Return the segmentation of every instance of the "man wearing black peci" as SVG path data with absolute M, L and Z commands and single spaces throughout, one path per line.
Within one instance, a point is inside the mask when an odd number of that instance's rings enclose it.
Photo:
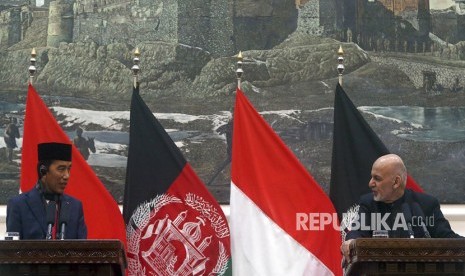
M 394 238 L 407 238 L 411 237 L 422 238 L 428 237 L 437 238 L 463 238 L 452 230 L 449 223 L 442 213 L 437 199 L 429 195 L 406 189 L 407 177 L 407 170 L 401 158 L 394 154 L 387 154 L 377 159 L 372 166 L 371 177 L 369 182 L 369 186 L 372 192 L 361 196 L 359 203 L 360 206 L 358 219 L 352 225 L 353 229 L 346 234 L 346 241 L 341 244 L 341 251 L 346 261 L 350 261 L 349 251 L 350 245 L 357 238 L 367 238 L 372 237 L 373 230 L 388 230 L 389 237 Z
M 7 228 L 7 232 L 18 232 L 21 239 L 87 239 L 87 228 L 84 219 L 82 203 L 78 200 L 64 193 L 70 175 L 72 155 L 71 157 L 72 148 L 71 144 L 55 143 L 43 143 L 38 145 L 38 181 L 33 189 L 10 199 L 7 206 L 7 216 L 6 220 Z

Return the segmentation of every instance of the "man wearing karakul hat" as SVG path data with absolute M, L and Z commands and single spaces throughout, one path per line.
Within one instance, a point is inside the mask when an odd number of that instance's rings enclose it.
M 38 163 L 37 167 L 38 175 L 38 181 L 33 189 L 10 199 L 7 206 L 7 232 L 18 232 L 21 239 L 44 239 L 49 238 L 54 239 L 60 237 L 66 239 L 87 239 L 87 229 L 84 219 L 82 203 L 77 199 L 63 193 L 70 175 L 71 163 L 71 156 L 72 148 L 71 144 L 55 143 L 43 143 L 38 145 Z M 50 220 L 50 203 L 55 211 L 55 220 L 52 232 L 46 220 Z M 61 224 L 65 223 L 64 237 L 61 236 Z

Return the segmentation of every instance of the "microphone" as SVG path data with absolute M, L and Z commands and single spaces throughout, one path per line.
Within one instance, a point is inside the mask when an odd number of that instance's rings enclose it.
M 48 240 L 52 239 L 52 229 L 55 223 L 56 209 L 56 205 L 55 201 L 49 201 L 47 205 L 46 206 L 46 212 L 47 230 L 46 239 Z
M 410 238 L 414 238 L 414 233 L 412 227 L 411 220 L 412 222 L 412 213 L 409 205 L 407 204 L 409 203 L 404 202 L 402 205 L 402 211 L 406 220 L 408 229 L 409 236 Z
M 59 221 L 60 231 L 59 238 L 60 240 L 64 240 L 65 239 L 66 227 L 68 223 L 70 214 L 70 207 L 69 202 L 65 202 L 67 201 L 63 202 L 62 201 L 60 212 Z
M 415 216 L 418 216 L 420 221 L 420 226 L 422 227 L 424 234 L 426 238 L 431 238 L 430 234 L 424 222 L 425 218 L 424 214 L 420 206 L 417 202 L 413 202 L 413 214 L 414 212 Z

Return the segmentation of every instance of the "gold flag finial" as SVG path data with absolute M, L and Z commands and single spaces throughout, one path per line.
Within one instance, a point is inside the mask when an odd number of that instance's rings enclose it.
M 238 60 L 242 61 L 243 59 L 242 51 L 240 51 L 237 56 Z
M 343 55 L 344 53 L 344 52 L 341 45 L 340 46 L 337 53 L 339 54 L 337 55 Z
M 31 56 L 34 57 L 36 57 L 37 53 L 36 55 L 36 51 L 34 47 L 31 52 Z
M 136 57 L 140 56 L 140 52 L 138 47 L 137 46 L 134 52 L 134 54 Z

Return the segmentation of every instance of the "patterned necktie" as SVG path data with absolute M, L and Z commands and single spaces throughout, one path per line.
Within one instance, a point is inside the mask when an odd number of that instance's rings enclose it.
M 56 209 L 55 216 L 55 220 L 54 224 L 52 228 L 52 239 L 56 239 L 58 237 L 56 237 L 58 225 L 59 208 L 59 204 L 55 203 L 56 206 L 55 211 Z

